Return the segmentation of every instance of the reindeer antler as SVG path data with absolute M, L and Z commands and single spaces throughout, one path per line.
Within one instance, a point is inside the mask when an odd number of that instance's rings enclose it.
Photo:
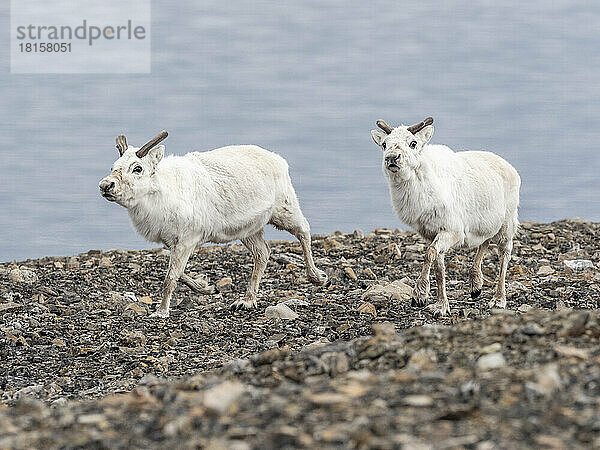
M 116 139 L 116 147 L 120 154 L 121 157 L 127 149 L 129 147 L 128 146 L 125 135 L 118 135 Z
M 167 137 L 168 135 L 167 131 L 163 130 L 157 135 L 145 144 L 136 152 L 136 156 L 139 158 L 145 157 L 148 152 Z
M 433 124 L 434 120 L 432 117 L 428 117 L 421 122 L 417 124 L 407 127 L 407 130 L 414 134 L 420 131 L 427 126 Z
M 382 119 L 380 119 L 376 121 L 376 125 L 383 130 L 386 134 L 390 134 L 393 130 L 393 128 Z

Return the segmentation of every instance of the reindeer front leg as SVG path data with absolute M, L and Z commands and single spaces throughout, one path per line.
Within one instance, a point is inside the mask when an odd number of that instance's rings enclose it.
M 441 293 L 445 298 L 445 276 L 444 253 L 459 241 L 459 237 L 456 233 L 445 231 L 441 231 L 436 237 L 428 248 L 426 254 L 422 270 L 420 276 L 415 285 L 415 297 L 412 303 L 422 307 L 426 304 L 430 288 L 429 276 L 432 264 L 436 261 L 436 274 L 438 281 L 441 281 L 442 286 L 438 286 L 438 296 L 441 301 L 439 310 L 449 311 L 449 306 L 447 306 L 447 298 L 444 302 L 439 296 Z
M 188 245 L 177 243 L 170 248 L 170 258 L 169 265 L 163 285 L 162 302 L 155 312 L 150 317 L 158 317 L 165 318 L 169 316 L 169 308 L 172 295 L 177 283 L 177 281 L 182 275 L 188 260 L 195 246 L 196 245 Z

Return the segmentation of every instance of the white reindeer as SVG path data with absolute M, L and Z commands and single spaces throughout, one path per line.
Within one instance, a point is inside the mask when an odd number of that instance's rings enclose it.
M 512 240 L 518 228 L 518 213 L 520 178 L 516 170 L 502 158 L 490 152 L 476 151 L 454 152 L 446 146 L 428 144 L 433 134 L 433 118 L 429 117 L 416 125 L 393 128 L 381 119 L 376 123 L 383 131 L 371 130 L 372 139 L 383 149 L 383 171 L 388 180 L 394 210 L 400 219 L 415 230 L 430 243 L 422 270 L 415 286 L 415 303 L 420 306 L 425 305 L 430 288 L 429 277 L 431 265 L 435 263 L 438 302 L 428 307 L 435 315 L 446 314 L 450 310 L 445 287 L 445 272 L 444 255 L 451 247 L 478 248 L 469 277 L 471 298 L 479 297 L 483 284 L 481 265 L 484 253 L 490 243 L 497 243 L 499 252 L 500 266 L 497 290 L 489 306 L 504 308 L 506 304 L 505 287 L 506 272 L 512 249 Z
M 181 156 L 170 156 L 163 159 L 165 147 L 156 145 L 168 136 L 164 131 L 140 148 L 129 146 L 124 135 L 117 136 L 117 146 L 120 156 L 113 165 L 110 175 L 100 181 L 99 186 L 101 193 L 107 200 L 116 202 L 127 209 L 134 227 L 146 240 L 163 243 L 170 251 L 170 260 L 163 287 L 162 301 L 153 316 L 168 317 L 171 297 L 179 279 L 197 292 L 203 288 L 183 272 L 188 260 L 196 246 L 207 242 L 224 243 L 239 239 L 250 251 L 254 264 L 251 278 L 244 297 L 232 303 L 232 309 L 256 307 L 259 284 L 271 252 L 263 237 L 263 229 L 267 223 L 289 232 L 298 238 L 303 250 L 308 278 L 313 284 L 322 285 L 327 281 L 327 275 L 315 267 L 312 256 L 309 224 L 302 213 L 288 171 L 288 165 L 282 157 L 259 147 L 251 145 L 229 146 L 206 152 L 194 152 Z

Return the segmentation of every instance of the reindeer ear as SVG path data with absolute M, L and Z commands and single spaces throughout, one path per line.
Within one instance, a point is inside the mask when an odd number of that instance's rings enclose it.
M 387 134 L 382 131 L 378 130 L 371 130 L 371 135 L 373 139 L 373 140 L 378 146 L 382 147 L 383 142 L 387 136 Z
M 414 135 L 418 136 L 422 141 L 423 145 L 427 144 L 430 140 L 434 132 L 434 128 L 433 125 L 428 125 L 423 128 Z
M 152 162 L 155 165 L 159 163 L 162 159 L 164 155 L 165 147 L 164 145 L 160 145 L 155 147 L 148 151 L 147 156 Z

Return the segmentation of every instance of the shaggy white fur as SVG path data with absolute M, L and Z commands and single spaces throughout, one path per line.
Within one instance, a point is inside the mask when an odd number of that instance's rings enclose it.
M 388 180 L 393 207 L 399 218 L 419 233 L 430 243 L 423 268 L 415 287 L 416 304 L 425 305 L 429 291 L 429 274 L 431 266 L 435 261 L 435 271 L 438 288 L 438 301 L 429 308 L 436 314 L 446 314 L 450 310 L 445 288 L 445 275 L 444 254 L 452 247 L 479 248 L 469 278 L 471 295 L 474 299 L 480 294 L 483 284 L 481 264 L 484 253 L 490 243 L 498 243 L 500 262 L 500 271 L 496 293 L 489 306 L 506 307 L 505 280 L 507 267 L 512 249 L 512 240 L 518 228 L 518 213 L 520 178 L 516 170 L 502 158 L 490 152 L 475 151 L 455 152 L 443 145 L 428 145 L 434 130 L 432 124 L 412 133 L 405 125 L 392 129 L 388 126 L 389 133 L 378 130 L 371 130 L 373 141 L 383 149 L 383 171 Z
M 206 152 L 194 152 L 181 156 L 170 156 L 163 159 L 164 149 L 162 145 L 150 150 L 146 156 L 139 158 L 136 154 L 137 148 L 129 146 L 114 164 L 110 175 L 103 179 L 99 186 L 104 197 L 125 207 L 136 230 L 147 240 L 163 243 L 170 251 L 170 262 L 164 283 L 162 303 L 153 316 L 168 317 L 170 300 L 178 278 L 196 290 L 201 288 L 191 278 L 183 273 L 189 257 L 196 246 L 207 242 L 224 243 L 239 239 L 251 252 L 255 264 L 245 296 L 231 305 L 235 308 L 250 308 L 256 306 L 258 288 L 270 254 L 268 245 L 263 238 L 263 229 L 267 223 L 287 231 L 298 238 L 303 249 L 308 279 L 319 286 L 327 281 L 326 274 L 314 266 L 309 225 L 302 213 L 288 171 L 288 165 L 282 157 L 259 147 L 251 145 L 229 146 Z

